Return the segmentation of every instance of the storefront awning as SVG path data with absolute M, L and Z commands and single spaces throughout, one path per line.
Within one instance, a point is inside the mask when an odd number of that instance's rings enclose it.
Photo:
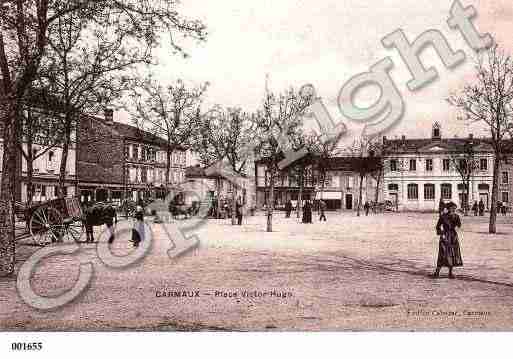
M 323 191 L 325 192 L 317 192 L 316 195 L 316 200 L 322 199 L 325 200 L 341 200 L 342 196 L 342 193 L 340 192 L 329 192 Z

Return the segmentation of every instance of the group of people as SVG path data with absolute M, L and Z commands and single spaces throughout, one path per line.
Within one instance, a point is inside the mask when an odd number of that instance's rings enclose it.
M 472 207 L 472 210 L 474 214 L 474 216 L 484 216 L 485 209 L 485 205 L 482 199 L 479 202 L 475 201 Z
M 302 210 L 302 223 L 313 223 L 312 219 L 313 207 L 312 201 L 306 200 L 304 203 Z M 318 206 L 319 204 L 319 221 L 327 221 L 326 214 L 327 206 L 326 201 L 320 200 Z M 293 209 L 292 201 L 290 200 L 285 203 L 285 217 L 290 218 L 291 213 Z

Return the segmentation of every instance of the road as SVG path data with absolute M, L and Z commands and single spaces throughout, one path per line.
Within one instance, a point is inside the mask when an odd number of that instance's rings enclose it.
M 61 255 L 48 258 L 37 267 L 32 282 L 35 290 L 44 296 L 56 295 L 71 287 L 78 276 L 80 263 L 93 262 L 95 274 L 90 286 L 81 296 L 62 308 L 51 311 L 38 311 L 25 304 L 16 293 L 15 278 L 0 280 L 0 326 L 3 330 L 299 330 L 511 330 L 513 326 L 513 217 L 498 218 L 499 233 L 493 236 L 486 233 L 487 221 L 486 217 L 465 217 L 460 235 L 464 266 L 455 270 L 456 279 L 448 279 L 444 271 L 440 279 L 428 278 L 436 259 L 437 239 L 434 233 L 435 215 L 429 214 L 407 213 L 357 217 L 352 213 L 329 213 L 327 223 L 301 224 L 295 218 L 285 219 L 280 212 L 274 217 L 274 233 L 265 233 L 265 216 L 246 217 L 243 226 L 231 226 L 228 220 L 211 220 L 195 231 L 200 241 L 200 247 L 179 258 L 170 259 L 167 254 L 170 244 L 165 228 L 171 224 L 151 224 L 154 237 L 150 253 L 138 264 L 122 270 L 109 268 L 98 259 L 95 244 L 83 244 L 77 256 Z M 126 255 L 132 250 L 125 234 L 116 239 L 113 250 L 117 255 Z M 21 245 L 18 249 L 19 266 L 38 248 Z

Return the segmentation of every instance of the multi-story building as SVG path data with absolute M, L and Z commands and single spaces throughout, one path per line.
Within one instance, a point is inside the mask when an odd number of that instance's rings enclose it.
M 171 153 L 169 177 L 166 181 L 167 153 L 167 144 L 165 140 L 139 128 L 125 124 L 113 121 L 113 114 L 111 110 L 107 110 L 104 118 L 90 117 L 86 120 L 82 121 L 78 164 L 80 184 L 79 185 L 83 199 L 101 201 L 112 200 L 117 201 L 124 198 L 133 200 L 155 198 L 164 198 L 169 190 L 181 183 L 185 180 L 186 156 L 186 149 L 180 146 Z
M 56 143 L 48 143 L 47 134 L 53 130 L 50 128 L 33 127 L 32 140 L 27 137 L 27 133 L 23 133 L 21 148 L 17 153 L 18 171 L 17 178 L 19 179 L 16 183 L 14 188 L 16 201 L 27 203 L 28 197 L 28 188 L 30 181 L 32 186 L 32 201 L 37 202 L 46 201 L 56 198 L 58 185 L 61 161 L 63 150 L 58 138 L 53 139 Z M 69 197 L 74 196 L 77 183 L 76 166 L 76 147 L 75 132 L 72 131 L 66 166 L 64 186 L 65 195 Z M 36 116 L 44 118 L 38 126 L 46 126 L 59 125 L 61 120 L 57 118 L 58 112 L 50 112 L 36 106 L 24 110 L 24 115 L 26 119 L 29 115 L 28 110 L 34 121 Z M 3 139 L 2 130 L 0 126 L 0 176 L 2 171 L 3 151 Z M 32 151 L 32 179 L 29 180 L 28 162 L 27 159 L 29 151 Z
M 190 200 L 195 199 L 191 196 L 193 195 L 200 198 L 207 202 L 211 202 L 214 198 L 218 198 L 220 200 L 230 200 L 235 186 L 226 178 L 214 171 L 208 175 L 209 171 L 199 165 L 194 166 L 191 166 L 186 169 L 186 176 L 188 185 L 187 189 L 194 193 L 189 194 Z M 252 177 L 244 176 L 240 176 L 241 181 L 238 181 L 238 185 L 242 187 L 237 189 L 237 196 L 240 196 L 242 201 L 246 208 L 252 208 L 255 204 L 255 200 L 254 181 Z
M 465 153 L 465 147 L 472 143 L 476 167 L 470 179 L 468 195 L 469 204 L 482 200 L 488 210 L 490 208 L 493 179 L 493 167 L 494 159 L 493 150 L 487 139 L 474 138 L 471 134 L 468 138 L 443 138 L 441 126 L 436 122 L 433 126 L 431 138 L 408 139 L 404 136 L 400 139 L 383 139 L 386 152 L 384 159 L 384 188 L 385 198 L 397 204 L 400 209 L 411 210 L 438 210 L 439 201 L 451 201 L 460 206 L 464 203 L 464 197 L 467 192 L 461 176 L 454 165 L 458 155 Z M 511 167 L 506 167 L 503 163 L 501 177 L 499 181 L 499 199 L 509 203 L 511 197 L 510 188 Z
M 317 200 L 322 199 L 330 210 L 352 210 L 357 207 L 359 198 L 360 180 L 358 168 L 359 164 L 362 159 L 353 157 L 336 157 L 330 159 L 323 165 L 327 168 L 323 187 L 319 181 L 319 175 L 312 164 L 306 164 L 304 172 L 304 182 L 302 200 Z M 299 196 L 299 185 L 298 176 L 289 168 L 280 173 L 274 187 L 274 208 L 282 208 L 289 199 L 295 205 Z M 267 159 L 262 159 L 255 162 L 255 176 L 256 198 L 257 207 L 261 208 L 268 203 L 269 195 L 269 184 L 268 163 Z M 381 198 L 381 191 L 377 185 L 377 181 L 369 174 L 365 174 L 362 184 L 362 203 L 375 201 L 376 191 L 378 195 L 378 202 Z M 366 161 L 377 166 L 381 159 L 377 157 L 367 157 Z

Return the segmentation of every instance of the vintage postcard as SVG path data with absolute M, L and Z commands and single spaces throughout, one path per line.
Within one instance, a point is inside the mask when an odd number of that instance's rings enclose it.
M 385 0 L 173 1 L 0 0 L 0 332 L 213 331 L 232 332 L 386 332 L 509 331 L 513 328 L 513 50 L 510 38 L 513 27 L 513 3 L 505 0 Z M 20 341 L 9 343 L 9 352 L 44 351 L 44 343 Z

